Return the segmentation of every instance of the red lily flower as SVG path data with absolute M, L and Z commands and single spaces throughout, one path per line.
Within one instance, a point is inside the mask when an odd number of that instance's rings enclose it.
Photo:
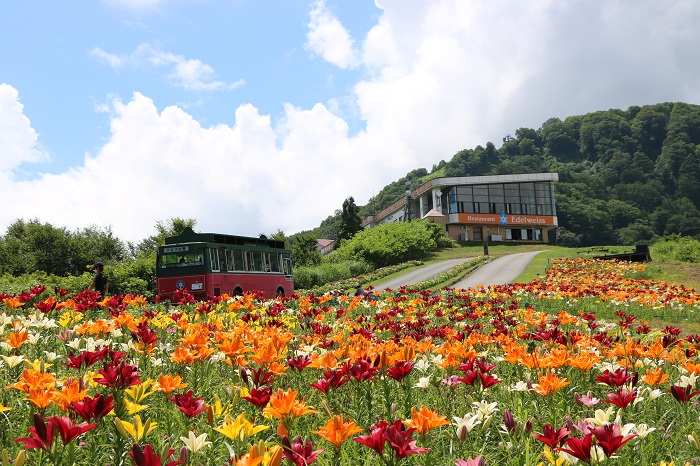
M 384 435 L 390 446 L 396 454 L 398 459 L 402 459 L 408 456 L 427 452 L 430 450 L 426 448 L 416 448 L 417 440 L 411 438 L 411 434 L 415 431 L 415 428 L 406 429 L 402 421 L 398 420 L 386 428 Z
M 108 351 L 108 347 L 104 347 L 100 350 L 96 351 L 85 351 L 81 353 L 77 356 L 74 356 L 72 352 L 68 354 L 68 362 L 64 362 L 63 365 L 76 369 L 80 369 L 84 364 L 85 368 L 86 368 L 99 361 L 104 359 L 107 355 Z
M 636 399 L 637 395 L 637 389 L 629 392 L 623 387 L 619 387 L 617 393 L 609 393 L 608 398 L 602 401 L 613 404 L 619 407 L 619 408 L 624 409 L 632 402 Z
M 300 371 L 301 371 L 309 365 L 311 364 L 312 360 L 306 355 L 300 355 L 295 358 L 287 357 L 287 364 L 291 367 Z
M 347 363 L 343 365 L 342 369 L 343 373 L 359 381 L 370 380 L 368 381 L 373 381 L 374 376 L 377 375 L 380 369 L 378 366 L 378 359 L 375 364 L 368 359 L 370 358 L 362 358 L 357 360 L 354 364 Z
M 116 405 L 112 396 L 105 397 L 101 394 L 97 394 L 94 398 L 87 395 L 83 400 L 71 403 L 68 408 L 80 417 L 87 422 L 94 420 L 99 421 L 109 413 Z
M 156 337 L 156 332 L 149 327 L 148 321 L 141 321 L 137 326 L 137 330 L 134 332 L 132 332 L 132 337 L 136 342 L 140 342 L 146 346 L 152 345 L 161 339 Z
M 138 444 L 134 444 L 132 450 L 129 454 L 133 459 L 136 466 L 178 466 L 187 463 L 187 455 L 186 450 L 181 450 L 180 459 L 162 464 L 161 459 L 165 461 L 174 453 L 174 449 L 169 449 L 158 456 L 153 450 L 153 446 L 148 443 L 142 451 Z
M 268 403 L 271 397 L 272 391 L 270 387 L 265 386 L 260 388 L 254 388 L 250 390 L 250 396 L 241 398 L 251 403 L 259 408 L 264 408 Z
M 581 439 L 574 437 L 569 437 L 564 440 L 569 448 L 557 447 L 555 450 L 567 453 L 589 464 L 591 460 L 591 455 L 592 433 L 588 433 Z
M 555 431 L 553 426 L 550 424 L 543 424 L 543 433 L 541 434 L 533 433 L 533 437 L 549 446 L 551 448 L 555 448 L 563 444 L 565 439 L 567 438 L 570 432 L 566 427 L 562 427 Z
M 373 425 L 370 429 L 370 435 L 360 436 L 353 439 L 353 440 L 370 448 L 380 455 L 383 453 L 386 440 L 384 436 L 384 433 L 388 424 L 386 421 L 382 420 L 379 424 Z
M 206 405 L 201 397 L 194 398 L 192 390 L 190 390 L 184 394 L 186 395 L 176 394 L 171 398 L 168 399 L 174 402 L 180 411 L 181 411 L 188 417 L 192 417 L 206 410 Z
M 692 392 L 692 385 L 688 385 L 685 387 L 675 385 L 670 388 L 670 392 L 678 402 L 687 403 L 691 398 L 699 394 L 700 394 L 700 391 L 696 391 Z
M 499 379 L 495 376 L 493 374 L 489 374 L 485 375 L 481 372 L 478 373 L 478 374 L 481 380 L 482 386 L 485 389 L 497 384 L 502 381 Z
M 70 292 L 58 286 L 56 286 L 53 291 L 61 297 L 63 297 L 70 294 Z
M 606 369 L 602 375 L 595 377 L 595 380 L 606 384 L 614 388 L 618 388 L 623 385 L 629 381 L 631 381 L 632 386 L 636 385 L 638 378 L 638 373 L 630 374 L 626 368 L 620 368 L 612 372 Z
M 262 368 L 257 368 L 253 373 L 253 385 L 256 389 L 262 386 L 269 385 L 273 384 L 275 380 L 274 375 L 271 371 L 265 370 Z
M 141 383 L 138 372 L 138 367 L 134 365 L 129 364 L 124 361 L 117 363 L 116 361 L 112 363 L 104 365 L 103 369 L 102 369 L 97 372 L 102 375 L 102 377 L 94 380 L 98 383 L 110 387 L 118 389 L 123 389 L 133 385 L 137 385 Z
M 407 361 L 396 361 L 393 366 L 387 369 L 387 375 L 391 378 L 399 382 L 400 382 L 413 370 L 414 364 L 412 360 Z
M 284 457 L 296 466 L 305 466 L 316 461 L 318 455 L 324 451 L 324 449 L 314 450 L 310 441 L 302 442 L 301 436 L 296 436 L 293 443 L 290 443 L 289 439 L 285 436 L 282 440 L 283 452 Z
M 37 303 L 35 303 L 35 307 L 45 314 L 55 309 L 57 305 L 57 302 L 54 297 L 50 297 L 46 299 Z
M 459 377 L 457 380 L 466 384 L 473 386 L 475 382 L 477 377 L 477 376 L 481 373 L 476 370 L 466 370 L 464 371 L 465 375 L 464 377 Z
M 48 419 L 51 425 L 60 435 L 64 445 L 66 445 L 77 437 L 90 430 L 98 426 L 96 423 L 90 424 L 87 423 L 75 424 L 72 419 L 66 416 L 54 416 Z
M 50 452 L 54 438 L 54 429 L 46 424 L 40 413 L 36 413 L 33 418 L 34 426 L 28 429 L 31 437 L 18 438 L 14 439 L 15 442 L 24 443 L 25 450 L 39 448 Z
M 316 388 L 325 394 L 327 394 L 330 388 L 336 389 L 350 381 L 350 379 L 344 375 L 344 373 L 340 371 L 324 371 L 324 378 L 322 378 L 316 383 L 309 384 L 309 386 Z
M 623 436 L 622 437 L 619 424 L 607 424 L 590 428 L 591 433 L 596 437 L 598 444 L 603 450 L 607 457 L 611 456 L 628 441 L 638 436 L 637 434 Z

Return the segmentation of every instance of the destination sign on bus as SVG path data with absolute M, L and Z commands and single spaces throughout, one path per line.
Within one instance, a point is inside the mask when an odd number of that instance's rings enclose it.
M 189 246 L 175 246 L 171 247 L 165 247 L 163 248 L 163 252 L 164 254 L 185 252 L 189 251 Z

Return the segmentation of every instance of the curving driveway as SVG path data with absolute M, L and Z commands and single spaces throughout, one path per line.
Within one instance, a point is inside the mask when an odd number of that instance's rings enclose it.
M 466 289 L 482 285 L 508 284 L 517 278 L 526 268 L 534 256 L 542 251 L 534 251 L 507 255 L 499 257 L 486 263 L 469 275 L 451 287 L 455 289 Z M 450 269 L 455 266 L 469 260 L 471 258 L 452 259 L 430 264 L 411 271 L 389 280 L 381 282 L 374 286 L 375 290 L 395 289 L 417 283 L 431 278 Z
M 486 286 L 507 284 L 512 282 L 526 269 L 533 257 L 542 251 L 529 252 L 505 255 L 495 259 L 485 264 L 459 282 L 452 286 L 455 289 L 467 289 L 482 285 Z
M 471 259 L 472 258 L 458 258 L 432 263 L 415 269 L 388 280 L 379 283 L 373 286 L 377 290 L 392 289 L 397 289 L 403 286 L 407 286 L 427 280 Z

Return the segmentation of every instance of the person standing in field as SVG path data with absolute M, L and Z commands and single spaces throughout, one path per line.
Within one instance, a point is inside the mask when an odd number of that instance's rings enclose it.
M 108 288 L 108 283 L 107 278 L 104 273 L 104 267 L 101 262 L 97 262 L 93 267 L 93 271 L 95 272 L 95 276 L 89 288 L 90 290 L 94 290 L 100 293 L 101 298 L 105 298 L 107 296 Z

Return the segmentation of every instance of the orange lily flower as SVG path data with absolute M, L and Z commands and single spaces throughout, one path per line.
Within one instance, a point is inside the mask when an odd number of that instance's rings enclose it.
M 279 388 L 277 392 L 272 394 L 268 406 L 263 410 L 264 415 L 274 417 L 279 419 L 283 419 L 289 416 L 296 418 L 306 414 L 319 413 L 311 407 L 306 406 L 304 398 L 300 403 L 296 398 L 298 391 L 290 389 L 283 391 Z
M 53 386 L 56 380 L 53 374 L 43 372 L 28 368 L 26 368 L 16 383 L 6 386 L 6 388 L 14 388 L 28 393 L 31 388 Z
M 542 357 L 542 367 L 558 368 L 562 366 L 568 362 L 569 356 L 567 349 L 564 347 L 557 348 L 553 348 L 548 356 Z
M 336 357 L 329 351 L 328 351 L 316 359 L 315 357 L 309 367 L 322 369 L 325 370 L 334 369 L 338 367 L 338 362 Z
M 669 375 L 664 373 L 661 367 L 659 367 L 653 370 L 649 369 L 641 379 L 644 383 L 651 386 L 658 385 L 665 382 L 669 377 Z
M 545 375 L 539 374 L 538 383 L 533 386 L 533 390 L 537 393 L 543 396 L 546 396 L 554 393 L 563 387 L 571 383 L 565 378 L 560 379 L 556 373 L 550 371 Z
M 700 375 L 700 364 L 697 364 L 691 361 L 687 361 L 683 366 L 687 371 L 697 376 Z
M 20 347 L 27 341 L 29 337 L 27 329 L 16 329 L 9 334 L 9 337 L 3 339 L 8 345 L 15 349 Z
M 54 403 L 54 399 L 57 393 L 58 393 L 55 387 L 51 386 L 42 387 L 33 387 L 29 388 L 27 397 L 30 402 L 41 409 L 43 409 L 49 406 Z
M 234 466 L 257 466 L 261 465 L 272 466 L 279 466 L 284 458 L 282 446 L 276 445 L 267 450 L 264 441 L 261 440 L 258 444 L 251 445 L 248 454 L 238 459 L 232 458 L 232 462 Z
M 361 432 L 362 428 L 358 427 L 352 420 L 344 421 L 341 416 L 335 415 L 328 421 L 326 425 L 321 427 L 316 431 L 311 431 L 311 432 L 320 436 L 338 448 L 349 438 L 356 433 Z
M 593 366 L 598 363 L 601 359 L 597 354 L 591 351 L 586 351 L 580 353 L 576 355 L 571 356 L 567 362 L 569 366 L 574 367 L 582 371 L 586 372 L 592 369 Z
M 14 297 L 7 297 L 9 298 L 4 298 L 3 301 L 8 307 L 13 308 L 18 308 L 24 305 L 25 303 L 19 300 L 18 298 Z
M 173 376 L 168 374 L 160 374 L 156 388 L 165 394 L 169 394 L 176 390 L 181 388 L 185 388 L 190 384 L 186 383 L 182 383 L 181 376 L 177 375 Z
M 193 363 L 195 359 L 193 353 L 187 348 L 178 344 L 175 349 L 171 357 L 171 361 L 177 364 L 188 364 Z
M 404 421 L 405 425 L 410 428 L 415 428 L 417 433 L 423 434 L 435 428 L 452 423 L 444 416 L 439 416 L 436 412 L 429 409 L 422 405 L 417 411 L 413 406 L 411 409 L 411 419 Z
M 82 384 L 80 379 L 76 379 L 71 377 L 66 380 L 60 392 L 58 390 L 54 396 L 54 400 L 62 411 L 66 411 L 71 403 L 83 400 L 87 394 L 88 389 Z

